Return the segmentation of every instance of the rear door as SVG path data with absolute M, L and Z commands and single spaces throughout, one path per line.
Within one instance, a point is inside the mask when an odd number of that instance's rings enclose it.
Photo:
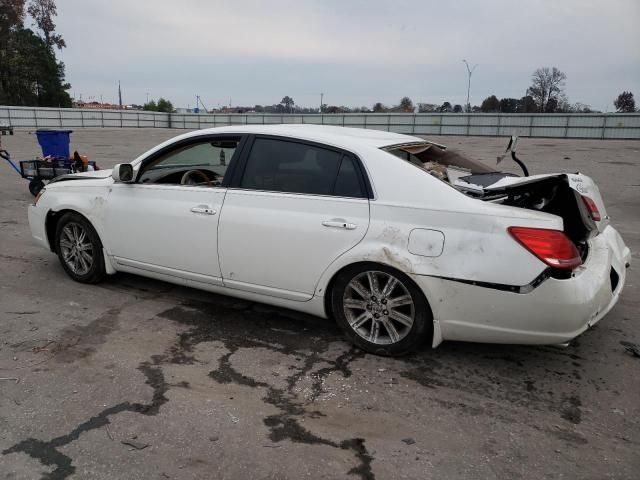
M 225 199 L 219 227 L 219 253 L 224 286 L 295 300 L 303 301 L 312 297 L 320 276 L 333 260 L 359 243 L 366 233 L 369 223 L 369 188 L 358 158 L 349 153 L 327 146 L 279 137 L 256 136 L 240 162 Z

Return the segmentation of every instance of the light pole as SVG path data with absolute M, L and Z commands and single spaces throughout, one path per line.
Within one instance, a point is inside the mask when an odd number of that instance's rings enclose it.
M 479 64 L 475 64 L 471 69 L 468 63 L 465 59 L 461 60 L 463 61 L 466 66 L 466 67 L 468 74 L 468 85 L 467 100 L 466 107 L 467 113 L 470 113 L 471 109 L 470 104 L 470 91 L 471 77 L 473 72 Z
M 150 96 L 149 92 L 146 92 L 146 102 L 148 105 L 149 101 L 149 94 Z
M 320 113 L 322 113 L 323 107 L 323 99 L 324 93 L 320 93 L 320 110 L 319 108 Z

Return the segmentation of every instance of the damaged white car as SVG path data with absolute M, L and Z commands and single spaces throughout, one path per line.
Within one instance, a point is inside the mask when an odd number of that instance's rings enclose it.
M 631 253 L 609 221 L 599 190 L 590 178 L 580 174 L 552 174 L 521 177 L 497 171 L 423 139 L 380 131 L 306 125 L 224 127 L 191 132 L 161 144 L 129 163 L 122 163 L 109 170 L 60 177 L 47 186 L 28 210 L 32 234 L 41 245 L 56 253 L 71 279 L 92 284 L 119 270 L 335 319 L 353 343 L 370 352 L 388 355 L 403 354 L 428 341 L 434 348 L 444 340 L 525 344 L 557 344 L 570 341 L 600 320 L 619 299 Z

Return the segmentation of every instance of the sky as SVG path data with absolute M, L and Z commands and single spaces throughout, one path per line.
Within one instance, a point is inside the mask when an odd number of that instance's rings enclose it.
M 489 95 L 521 98 L 530 84 L 532 71 L 541 66 L 557 67 L 567 74 L 566 91 L 570 102 L 581 102 L 603 111 L 613 111 L 613 99 L 625 89 L 640 97 L 640 0 L 267 0 L 58 0 L 57 29 L 68 45 L 60 54 L 75 98 L 117 103 L 117 82 L 122 81 L 123 103 L 144 103 L 147 99 L 167 98 L 179 107 L 193 107 L 198 94 L 208 109 L 225 105 L 248 106 L 278 103 L 287 94 L 300 106 L 318 107 L 322 91 L 326 105 L 370 106 L 379 101 L 387 105 L 397 104 L 404 95 L 416 102 L 466 104 L 467 73 L 463 58 L 476 67 L 471 80 L 471 104 L 479 104 Z

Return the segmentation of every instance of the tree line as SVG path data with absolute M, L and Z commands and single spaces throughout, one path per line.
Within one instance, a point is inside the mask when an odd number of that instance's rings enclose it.
M 160 97 L 158 101 L 151 100 L 143 105 L 142 110 L 147 111 L 153 111 L 160 112 L 171 113 L 175 112 L 174 106 L 170 101 Z
M 2 0 L 0 4 L 0 105 L 71 107 L 71 98 L 67 91 L 71 86 L 65 82 L 65 68 L 63 63 L 57 60 L 55 51 L 66 47 L 64 39 L 56 33 L 54 19 L 57 14 L 56 6 L 54 0 Z M 25 18 L 30 18 L 34 23 L 35 31 L 25 27 Z
M 239 107 L 240 110 L 267 113 L 378 113 L 428 113 L 432 112 L 443 113 L 462 113 L 466 111 L 473 113 L 600 113 L 583 103 L 570 103 L 565 92 L 566 74 L 555 67 L 543 67 L 535 70 L 532 75 L 531 84 L 527 89 L 525 95 L 520 98 L 499 98 L 495 95 L 491 95 L 483 100 L 480 105 L 470 106 L 466 109 L 460 104 L 452 104 L 446 101 L 441 104 L 423 103 L 414 104 L 408 96 L 402 97 L 398 104 L 389 106 L 377 101 L 371 108 L 365 106 L 359 107 L 352 107 L 323 104 L 321 108 L 304 108 L 297 106 L 291 97 L 285 96 L 280 103 L 269 106 Z M 628 113 L 636 111 L 635 101 L 632 92 L 624 91 L 612 102 L 617 112 Z

